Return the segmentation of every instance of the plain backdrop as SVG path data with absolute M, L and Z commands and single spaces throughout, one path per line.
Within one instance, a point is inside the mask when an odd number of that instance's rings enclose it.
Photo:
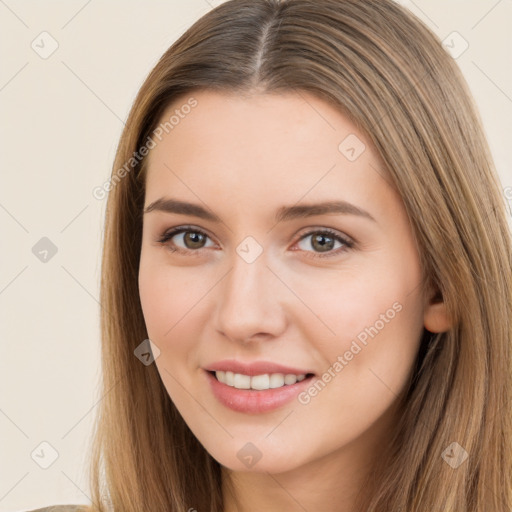
M 97 386 L 99 375 L 99 277 L 105 201 L 96 199 L 91 192 L 109 178 L 117 143 L 130 107 L 141 84 L 162 53 L 197 19 L 221 2 L 202 0 L 131 1 L 123 0 L 40 1 L 0 0 L 0 63 L 1 163 L 0 214 L 1 236 L 0 295 L 1 326 L 0 389 L 0 511 L 16 512 L 58 503 L 90 503 L 86 464 L 92 424 L 101 397 Z M 426 23 L 442 40 L 447 37 L 477 102 L 503 185 L 504 197 L 512 210 L 512 69 L 511 0 L 405 0 L 401 2 Z

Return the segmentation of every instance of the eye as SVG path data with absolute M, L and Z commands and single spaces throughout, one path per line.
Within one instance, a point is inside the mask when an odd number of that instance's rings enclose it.
M 311 231 L 302 236 L 297 244 L 301 250 L 311 253 L 308 248 L 313 248 L 315 254 L 307 257 L 318 258 L 335 256 L 352 248 L 354 244 L 352 241 L 344 237 L 332 230 L 325 228 L 321 230 Z M 305 242 L 306 239 L 311 237 L 310 242 Z M 336 243 L 340 244 L 334 251 Z
M 311 231 L 303 235 L 297 243 L 299 249 L 309 254 L 308 257 L 316 258 L 329 257 L 335 256 L 354 247 L 354 242 L 344 237 L 337 232 L 327 228 Z M 209 235 L 200 229 L 192 226 L 181 226 L 167 231 L 158 239 L 158 243 L 165 245 L 169 251 L 187 255 L 193 254 L 198 256 L 201 252 L 201 249 L 208 247 L 207 240 L 210 239 Z M 305 240 L 311 237 L 309 244 Z M 310 247 L 314 251 L 309 251 Z M 336 244 L 339 244 L 336 249 Z
M 199 249 L 205 248 L 206 241 L 210 237 L 200 229 L 189 226 L 181 226 L 165 232 L 157 241 L 163 245 L 167 245 L 168 250 L 182 254 L 199 253 Z M 177 243 L 181 245 L 176 245 Z

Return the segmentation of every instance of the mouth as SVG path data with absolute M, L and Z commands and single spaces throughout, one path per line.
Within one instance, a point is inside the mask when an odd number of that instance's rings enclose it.
M 315 376 L 313 373 L 297 374 L 283 374 L 277 373 L 253 375 L 240 374 L 229 371 L 219 371 L 205 370 L 204 372 L 213 395 L 218 402 L 233 411 L 246 414 L 260 414 L 276 410 L 283 407 L 291 402 L 310 385 Z
M 262 391 L 272 389 L 278 389 L 287 386 L 291 386 L 306 379 L 313 377 L 314 373 L 300 374 L 266 373 L 252 376 L 240 373 L 236 373 L 231 371 L 208 371 L 217 381 L 228 386 L 241 390 L 251 390 Z

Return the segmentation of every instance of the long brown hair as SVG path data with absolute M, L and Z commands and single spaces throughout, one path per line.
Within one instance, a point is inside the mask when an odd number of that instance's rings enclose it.
M 458 67 L 432 32 L 404 8 L 390 0 L 231 0 L 207 12 L 166 51 L 139 90 L 121 137 L 113 167 L 106 216 L 101 288 L 102 356 L 102 390 L 91 461 L 92 510 L 124 512 L 184 512 L 190 510 L 221 512 L 223 508 L 220 467 L 193 435 L 169 398 L 154 364 L 144 366 L 133 352 L 147 336 L 139 299 L 138 280 L 144 194 L 144 161 L 140 149 L 148 143 L 165 108 L 179 97 L 190 98 L 198 89 L 215 89 L 239 94 L 307 91 L 337 107 L 372 141 L 405 205 L 419 247 L 425 286 L 436 288 L 454 323 L 449 331 L 434 335 L 425 330 L 414 374 L 384 468 L 371 475 L 362 510 L 373 512 L 506 512 L 512 510 L 511 342 L 512 338 L 512 252 L 504 200 L 475 105 Z M 467 459 L 455 469 L 442 455 L 460 446 L 468 453 Z

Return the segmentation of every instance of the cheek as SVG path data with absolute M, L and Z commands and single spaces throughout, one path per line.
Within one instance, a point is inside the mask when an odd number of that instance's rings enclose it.
M 303 404 L 314 400 L 318 408 L 328 411 L 332 402 L 352 413 L 340 419 L 350 431 L 360 420 L 366 428 L 381 415 L 394 402 L 406 383 L 415 361 L 423 328 L 423 316 L 421 290 L 417 285 L 420 278 L 420 269 L 416 259 L 412 257 L 405 262 L 394 255 L 388 259 L 382 258 L 379 263 L 344 272 L 328 283 L 318 283 L 325 294 L 316 293 L 310 296 L 312 308 L 316 309 L 324 323 L 334 332 L 317 338 L 317 349 L 322 353 L 325 364 L 324 372 L 319 378 L 319 382 L 303 396 Z M 313 329 L 309 329 L 309 336 L 313 339 Z
M 334 314 L 330 320 L 336 332 L 336 336 L 318 338 L 317 349 L 322 353 L 324 364 L 323 371 L 305 392 L 298 397 L 302 419 L 311 429 L 322 423 L 322 437 L 333 440 L 341 446 L 355 439 L 374 425 L 391 409 L 406 384 L 414 363 L 422 330 L 422 324 L 416 301 L 406 294 L 392 293 L 388 295 L 381 290 L 381 295 L 370 297 L 351 296 L 350 306 L 338 308 L 338 322 L 334 323 Z M 309 424 L 309 417 L 315 417 Z
M 378 370 L 391 389 L 400 388 L 414 362 L 423 328 L 423 305 L 419 283 L 421 272 L 414 250 L 406 251 L 403 247 L 401 252 L 382 254 L 368 262 L 334 272 L 318 273 L 316 279 L 304 278 L 297 280 L 295 288 L 316 317 L 308 315 L 308 320 L 299 320 L 309 340 L 314 340 L 327 369 L 342 357 L 343 368 L 337 365 L 339 373 L 350 374 L 352 379 L 359 382 L 368 382 L 377 378 L 369 369 Z M 316 285 L 306 287 L 306 283 Z
M 139 289 L 140 299 L 148 334 L 158 340 L 168 343 L 175 329 L 181 324 L 186 324 L 192 313 L 197 312 L 197 306 L 203 296 L 208 290 L 207 283 L 197 276 L 197 271 L 190 270 L 163 264 L 158 258 L 145 258 L 143 253 L 141 260 L 139 275 Z
M 177 303 L 177 298 L 176 293 L 169 293 L 171 287 L 167 276 L 157 267 L 144 262 L 142 258 L 139 273 L 139 287 L 140 299 L 144 317 L 149 336 L 155 341 L 161 339 L 172 325 Z
M 180 269 L 142 257 L 139 273 L 139 294 L 148 336 L 159 349 L 161 354 L 154 360 L 169 395 L 185 417 L 190 405 L 190 397 L 184 389 L 193 389 L 192 380 L 194 365 L 194 358 L 197 351 L 194 345 L 199 336 L 194 336 L 194 329 L 204 324 L 197 316 L 201 310 L 196 306 L 206 291 L 202 290 L 205 286 L 200 279 L 194 281 L 198 285 L 190 286 L 191 280 L 190 272 L 184 272 Z
M 336 349 L 343 349 L 349 341 L 357 338 L 364 343 L 365 339 L 379 332 L 390 331 L 400 325 L 413 327 L 421 323 L 421 298 L 413 291 L 420 274 L 410 268 L 404 271 L 404 267 L 374 264 L 326 273 L 317 272 L 315 276 L 299 276 L 293 286 L 294 291 L 312 313 L 303 317 L 309 320 L 303 323 L 310 332 L 310 339 L 314 339 L 313 330 L 325 340 Z
M 194 390 L 194 380 L 197 375 L 199 348 L 199 341 L 202 337 L 201 332 L 208 321 L 209 312 L 206 307 L 209 292 L 216 281 L 210 278 L 196 267 L 183 267 L 173 266 L 162 260 L 162 254 L 151 254 L 146 258 L 142 254 L 139 275 L 139 294 L 148 336 L 159 349 L 160 354 L 155 363 L 169 395 L 184 414 L 190 405 L 190 395 L 183 389 Z

